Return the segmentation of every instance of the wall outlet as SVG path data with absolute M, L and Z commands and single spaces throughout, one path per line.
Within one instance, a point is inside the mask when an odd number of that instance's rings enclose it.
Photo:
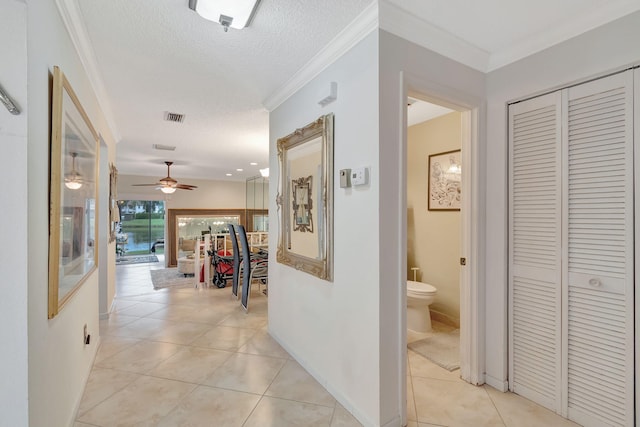
M 354 168 L 351 173 L 351 181 L 352 185 L 356 186 L 367 185 L 369 178 L 369 167 L 361 167 L 359 168 Z

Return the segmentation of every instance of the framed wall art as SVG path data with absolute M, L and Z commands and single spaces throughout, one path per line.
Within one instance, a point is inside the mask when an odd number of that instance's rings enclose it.
M 109 167 L 110 171 L 109 178 L 109 228 L 110 226 L 109 235 L 109 244 L 116 240 L 117 225 L 120 221 L 119 208 L 117 204 L 117 183 L 118 173 L 117 169 L 114 164 L 111 163 Z
M 312 176 L 298 178 L 292 181 L 292 198 L 294 218 L 294 224 L 293 231 L 308 232 L 313 234 L 312 207 Z
M 461 206 L 461 150 L 456 150 L 430 155 L 428 159 L 428 211 L 459 211 Z
M 98 195 L 98 136 L 80 102 L 67 79 L 58 67 L 54 66 L 51 113 L 50 182 L 49 261 L 48 304 L 48 317 L 53 318 L 96 268 L 98 237 L 97 229 Z

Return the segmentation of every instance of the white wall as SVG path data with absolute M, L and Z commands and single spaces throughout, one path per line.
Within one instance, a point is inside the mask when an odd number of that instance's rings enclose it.
M 46 0 L 29 1 L 27 9 L 28 102 L 28 207 L 23 213 L 28 213 L 28 264 L 29 408 L 30 426 L 70 426 L 98 345 L 98 291 L 99 271 L 94 272 L 64 306 L 57 317 L 47 320 L 48 247 L 49 207 L 48 203 L 49 161 L 49 79 L 54 65 L 58 65 L 65 74 L 96 129 L 110 148 L 115 145 L 86 75 L 64 26 L 54 1 Z M 93 338 L 90 346 L 83 345 L 83 327 L 86 322 Z M 105 242 L 100 242 L 99 251 L 108 250 Z M 109 156 L 112 162 L 116 151 L 110 149 Z
M 432 284 L 437 288 L 437 295 L 434 302 L 430 307 L 432 317 L 437 317 L 441 321 L 446 320 L 459 327 L 460 309 L 460 236 L 461 230 L 460 211 L 428 211 L 428 163 L 429 155 L 461 149 L 461 113 L 453 112 L 446 115 L 409 127 L 407 138 L 407 278 L 413 279 L 412 267 L 420 268 L 417 277 L 419 281 Z
M 246 204 L 246 181 L 223 181 L 188 179 L 181 179 L 178 175 L 174 177 L 178 182 L 197 186 L 198 188 L 190 191 L 186 190 L 176 190 L 174 194 L 167 195 L 152 187 L 132 187 L 133 184 L 153 183 L 162 176 L 154 177 L 130 175 L 118 175 L 118 199 L 123 200 L 166 200 L 165 209 L 189 208 L 196 209 L 244 209 Z
M 487 78 L 487 126 L 486 203 L 487 207 L 486 224 L 486 281 L 487 285 L 486 302 L 487 321 L 486 349 L 486 381 L 497 388 L 505 388 L 507 376 L 507 268 L 508 263 L 507 240 L 507 159 L 508 151 L 507 140 L 506 105 L 509 101 L 563 86 L 621 68 L 632 63 L 640 64 L 640 50 L 637 43 L 640 38 L 640 11 L 490 73 Z
M 0 84 L 11 96 L 22 111 L 20 116 L 11 115 L 4 106 L 0 104 L 0 136 L 4 161 L 0 171 L 0 181 L 6 183 L 0 196 L 0 231 L 4 244 L 0 246 L 0 276 L 2 280 L 2 296 L 0 303 L 0 375 L 3 384 L 0 388 L 0 426 L 28 426 L 28 386 L 27 291 L 27 241 L 26 237 L 27 223 L 27 32 L 27 11 L 25 2 L 17 0 L 0 0 L 0 59 Z
M 378 33 L 373 32 L 270 114 L 270 231 L 269 304 L 269 331 L 301 364 L 365 425 L 381 425 L 381 412 L 379 372 L 381 368 L 378 355 L 380 346 L 379 332 L 380 326 L 379 272 L 376 266 L 379 259 L 378 219 L 379 195 L 378 116 Z M 275 204 L 278 174 L 276 140 L 330 112 L 335 113 L 334 173 L 334 282 L 328 282 L 275 262 L 277 238 L 279 226 Z M 339 188 L 339 169 L 370 166 L 371 177 L 369 186 L 345 190 Z M 333 80 L 338 84 L 338 100 L 324 107 L 317 105 L 322 93 Z
M 383 413 L 390 414 L 405 402 L 396 400 L 404 393 L 404 369 L 406 349 L 402 346 L 406 323 L 405 316 L 406 304 L 406 137 L 404 112 L 406 103 L 406 90 L 412 90 L 429 96 L 433 100 L 446 101 L 469 109 L 482 107 L 485 85 L 484 74 L 381 30 L 380 35 L 380 129 L 379 133 L 380 181 L 379 229 L 380 249 L 380 324 L 381 384 L 386 384 L 382 391 L 381 402 Z M 479 135 L 479 147 L 472 148 L 481 150 L 484 142 L 483 135 Z M 483 206 L 474 206 L 474 210 L 481 215 Z M 482 283 L 478 283 L 479 294 L 482 295 Z M 380 25 L 384 27 L 383 16 Z M 472 260 L 478 264 L 482 260 Z

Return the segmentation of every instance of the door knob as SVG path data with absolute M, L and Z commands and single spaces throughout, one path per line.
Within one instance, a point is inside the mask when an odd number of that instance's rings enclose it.
M 597 287 L 602 285 L 600 284 L 602 284 L 600 280 L 596 278 L 593 278 L 589 280 L 589 284 L 592 286 Z

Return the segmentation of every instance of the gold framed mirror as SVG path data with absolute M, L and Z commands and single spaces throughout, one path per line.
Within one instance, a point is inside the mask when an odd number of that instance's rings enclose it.
M 333 281 L 333 125 L 334 119 L 333 114 L 328 114 L 278 140 L 277 145 L 279 161 L 279 170 L 277 202 L 280 228 L 276 261 L 328 281 Z

